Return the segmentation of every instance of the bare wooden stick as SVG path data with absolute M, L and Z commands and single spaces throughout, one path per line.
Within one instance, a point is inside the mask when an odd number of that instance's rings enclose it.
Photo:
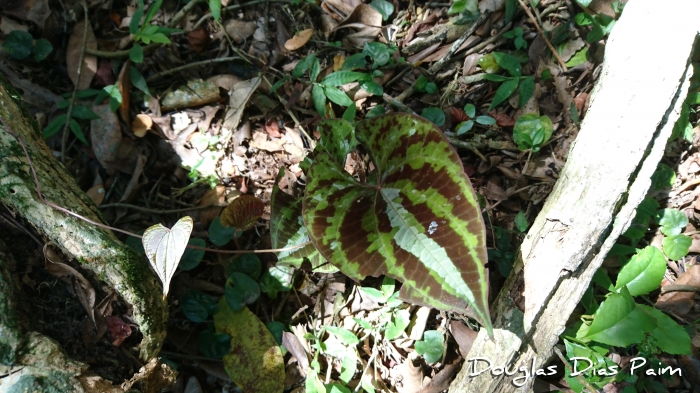
M 564 71 L 568 70 L 565 63 L 551 43 L 536 20 L 527 6 L 522 0 L 518 0 L 520 5 L 527 14 L 530 20 L 535 26 L 539 33 L 541 35 L 547 46 L 557 59 Z
M 454 54 L 461 46 L 467 39 L 468 37 L 472 35 L 485 20 L 489 18 L 493 11 L 488 10 L 483 12 L 479 18 L 468 30 L 463 33 L 461 37 L 454 42 L 448 51 L 444 56 L 429 68 L 428 73 L 432 75 L 436 73 L 449 62 Z

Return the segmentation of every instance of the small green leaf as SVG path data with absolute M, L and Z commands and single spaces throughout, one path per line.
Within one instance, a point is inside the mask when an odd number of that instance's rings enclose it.
M 346 58 L 341 68 L 341 71 L 351 71 L 355 69 L 360 68 L 364 69 L 367 65 L 366 55 L 363 53 L 356 53 Z
M 70 119 L 69 124 L 71 131 L 76 137 L 79 140 L 86 145 L 88 145 L 87 141 L 79 125 L 74 119 Z
M 382 20 L 385 22 L 394 11 L 394 7 L 393 4 L 385 0 L 373 0 L 370 6 L 378 11 L 382 16 Z
M 393 340 L 399 337 L 406 328 L 410 322 L 410 313 L 406 310 L 397 310 L 393 312 L 391 322 L 388 323 L 385 333 L 385 339 L 389 340 Z
M 515 220 L 515 225 L 519 232 L 524 232 L 528 229 L 529 224 L 525 215 L 521 210 L 516 216 L 514 222 Z
M 656 214 L 656 221 L 661 227 L 660 229 L 663 234 L 667 236 L 674 236 L 680 234 L 685 229 L 689 222 L 687 216 L 682 212 L 676 209 L 661 209 Z
M 475 116 L 476 109 L 474 105 L 472 104 L 467 104 L 464 106 L 464 110 L 466 114 L 469 118 L 474 118 Z
M 283 333 L 285 329 L 285 325 L 282 323 L 278 321 L 267 322 L 266 326 L 274 338 L 278 345 L 282 345 L 282 339 Z M 249 254 L 243 254 L 246 255 L 251 255 Z
M 108 85 L 102 89 L 107 93 L 110 98 L 110 108 L 114 113 L 121 105 L 122 101 L 122 97 L 121 93 L 119 89 L 116 85 Z
M 519 107 L 523 108 L 527 102 L 532 96 L 534 92 L 535 88 L 535 84 L 534 79 L 531 75 L 521 80 L 519 88 Z
M 420 92 L 424 92 L 427 84 L 429 80 L 423 75 L 421 75 L 416 79 L 414 87 L 415 89 L 416 90 Z
M 373 66 L 374 68 L 383 66 L 389 63 L 390 60 L 396 49 L 395 47 L 391 47 L 385 44 L 378 42 L 369 42 L 364 45 L 362 53 L 370 57 L 373 61 Z
M 287 291 L 291 290 L 291 283 L 293 275 L 292 270 L 293 268 L 289 266 L 280 266 L 278 265 L 265 270 L 259 280 L 259 284 L 260 290 L 268 295 L 272 299 L 276 298 L 278 292 Z
M 43 38 L 37 40 L 32 50 L 34 54 L 34 58 L 36 62 L 43 60 L 50 54 L 53 49 L 52 44 L 47 40 Z
M 316 61 L 316 57 L 315 53 L 311 53 L 311 54 L 300 60 L 296 65 L 292 72 L 292 76 L 295 78 L 300 78 L 312 65 Z
M 582 7 L 588 8 L 592 1 L 592 0 L 576 0 L 576 3 Z
M 33 38 L 31 34 L 25 31 L 17 30 L 12 30 L 3 43 L 3 47 L 12 58 L 19 60 L 25 59 L 31 55 L 33 43 Z
M 252 279 L 256 279 L 260 276 L 262 269 L 262 264 L 257 254 L 243 254 L 241 257 L 231 260 L 228 265 L 228 274 L 235 272 L 242 273 L 252 278 Z
M 637 306 L 626 287 L 622 287 L 619 293 L 612 293 L 600 305 L 588 330 L 587 335 L 583 338 L 614 346 L 625 347 L 639 343 L 644 339 L 646 333 L 656 328 L 656 321 L 649 313 Z
M 223 246 L 227 244 L 233 239 L 233 236 L 236 231 L 236 227 L 224 227 L 222 224 L 221 226 L 220 217 L 217 216 L 211 223 L 208 230 L 209 234 L 209 240 L 215 245 L 219 246 Z
M 439 108 L 433 107 L 429 107 L 422 110 L 421 116 L 428 120 L 432 122 L 440 128 L 445 122 L 445 115 L 443 111 Z
M 511 22 L 515 14 L 519 7 L 518 4 L 518 0 L 506 0 L 505 3 L 505 23 L 507 23 Z
M 317 78 L 320 73 L 321 69 L 319 60 L 316 57 L 316 60 L 315 58 L 311 67 L 310 78 L 311 82 L 316 82 Z
M 205 330 L 200 333 L 197 342 L 197 348 L 202 355 L 213 359 L 221 359 L 230 351 L 231 345 L 231 337 L 226 333 L 221 334 L 215 333 L 209 330 Z
M 423 356 L 427 363 L 434 363 L 438 361 L 442 358 L 444 347 L 444 338 L 441 332 L 434 330 L 424 331 L 423 340 L 415 342 L 415 349 L 417 353 Z
M 368 119 L 380 116 L 386 114 L 386 110 L 383 105 L 382 107 L 381 105 L 376 105 L 378 106 L 375 106 L 367 112 L 365 118 Z
M 63 114 L 58 116 L 53 120 L 49 124 L 44 130 L 42 134 L 43 138 L 48 138 L 56 134 L 62 129 L 65 124 L 67 118 L 67 114 Z
M 318 84 L 314 84 L 312 90 L 312 97 L 314 104 L 316 110 L 322 118 L 326 118 L 326 113 L 325 109 L 326 105 L 326 96 L 323 85 Z
M 201 250 L 186 248 L 186 249 L 181 259 L 178 267 L 180 270 L 187 271 L 191 270 L 197 267 L 202 259 L 206 251 Z M 192 238 L 187 244 L 200 247 L 205 247 L 206 243 L 204 239 L 196 238 Z
M 220 21 L 221 7 L 221 0 L 208 0 L 208 4 L 211 12 L 212 17 L 216 23 Z
M 479 65 L 485 73 L 490 74 L 494 74 L 500 72 L 501 68 L 496 61 L 495 57 L 493 53 L 489 53 L 481 57 L 478 62 Z
M 646 294 L 658 288 L 664 276 L 666 269 L 666 261 L 662 253 L 657 247 L 652 246 L 649 246 L 637 252 L 621 270 L 618 276 L 615 289 L 619 289 L 626 285 L 632 297 Z
M 332 326 L 324 326 L 325 330 L 334 335 L 345 345 L 349 346 L 353 346 L 359 344 L 359 340 L 354 333 L 344 328 Z
M 341 369 L 340 380 L 347 384 L 353 377 L 357 370 L 357 366 L 358 360 L 356 353 L 351 349 L 346 352 L 346 355 L 342 358 Z
M 319 378 L 317 371 L 312 369 L 308 373 L 305 382 L 305 392 L 310 393 L 326 393 L 326 388 Z
M 136 43 L 134 43 L 134 44 L 130 51 L 129 52 L 129 56 L 132 62 L 137 63 L 142 63 L 144 59 L 143 49 L 142 48 L 140 44 Z
M 387 299 L 394 294 L 395 290 L 395 279 L 385 276 L 383 279 L 381 287 L 384 295 L 386 299 Z
M 451 15 L 461 13 L 465 10 L 466 6 L 466 1 L 464 0 L 455 0 L 452 5 L 448 10 L 448 15 Z
M 380 96 L 382 96 L 383 92 L 383 87 L 377 83 L 372 79 L 368 79 L 366 80 L 360 80 L 359 85 L 360 83 L 360 87 L 369 93 L 373 95 Z
M 640 307 L 650 313 L 656 319 L 657 327 L 650 334 L 655 340 L 656 345 L 664 352 L 676 355 L 691 355 L 691 339 L 686 330 L 667 315 L 658 309 L 644 305 L 638 303 L 637 307 Z
M 504 82 L 503 82 L 496 92 L 492 101 L 491 105 L 489 107 L 489 111 L 495 107 L 510 97 L 517 88 L 519 83 L 519 78 L 513 78 L 509 80 Z
M 139 0 L 129 25 L 130 34 L 134 35 L 138 34 L 140 30 L 139 25 L 140 25 L 144 10 L 144 5 L 143 0 Z
M 502 68 L 506 70 L 514 77 L 521 77 L 522 68 L 519 59 L 515 57 L 505 53 L 501 52 L 493 52 L 494 58 L 498 65 Z
M 150 96 L 150 92 L 145 79 L 139 70 L 135 67 L 129 67 L 129 73 L 131 84 L 138 89 L 148 96 Z
M 160 9 L 162 5 L 163 1 L 164 0 L 157 0 L 152 3 L 151 3 L 144 19 L 143 23 L 146 24 L 150 23 L 155 15 Z
M 72 117 L 74 118 L 88 120 L 100 119 L 100 116 L 96 114 L 89 108 L 85 106 L 79 105 L 75 105 L 73 108 Z
M 664 253 L 669 259 L 673 261 L 681 259 L 687 255 L 690 247 L 692 243 L 692 238 L 682 234 L 673 236 L 665 237 L 662 244 Z
M 202 292 L 194 290 L 189 290 L 184 293 L 179 302 L 181 310 L 186 318 L 193 322 L 200 323 L 206 321 L 209 315 L 215 313 L 217 306 L 217 302 L 207 295 Z
M 469 131 L 473 128 L 474 124 L 474 120 L 470 120 L 463 122 L 458 125 L 456 132 L 457 135 L 461 135 Z
M 519 149 L 524 150 L 531 149 L 535 152 L 539 151 L 540 147 L 549 140 L 553 132 L 553 126 L 551 120 L 545 116 L 538 117 L 537 114 L 529 113 L 518 118 L 514 127 L 513 134 L 513 141 L 517 144 Z
M 367 74 L 359 72 L 351 71 L 338 71 L 328 75 L 323 79 L 321 83 L 325 86 L 339 86 L 356 81 Z
M 425 92 L 431 94 L 433 94 L 437 92 L 437 86 L 436 84 L 432 82 L 428 82 L 425 87 Z
M 483 125 L 491 125 L 496 124 L 496 120 L 493 117 L 489 116 L 479 116 L 475 119 L 476 123 Z
M 257 283 L 247 275 L 242 273 L 234 272 L 229 275 L 226 284 L 224 297 L 225 297 L 227 305 L 234 311 L 240 311 L 245 305 L 254 303 L 260 297 L 260 289 Z
M 651 178 L 652 183 L 651 188 L 656 191 L 672 187 L 675 182 L 676 178 L 675 172 L 672 168 L 667 165 L 663 163 L 659 163 L 654 173 Z
M 349 105 L 342 115 L 342 119 L 343 119 L 349 122 L 354 122 L 355 120 L 357 109 L 355 105 Z
M 575 53 L 565 64 L 568 67 L 574 67 L 578 65 L 582 64 L 586 62 L 588 57 L 588 47 L 584 47 L 584 48 Z
M 328 99 L 333 102 L 339 105 L 344 106 L 348 106 L 353 105 L 353 101 L 349 98 L 345 92 L 335 87 L 329 86 L 325 86 L 325 93 Z

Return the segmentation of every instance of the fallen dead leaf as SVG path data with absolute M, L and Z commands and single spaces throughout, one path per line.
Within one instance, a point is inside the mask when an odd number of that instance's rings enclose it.
M 468 354 L 478 333 L 462 323 L 456 320 L 452 320 L 450 324 L 450 331 L 452 335 L 457 343 L 459 347 L 459 352 L 463 358 L 467 358 L 467 354 Z
M 261 77 L 256 77 L 249 80 L 238 83 L 234 86 L 233 90 L 230 94 L 229 107 L 225 114 L 221 130 L 221 139 L 220 140 L 223 145 L 227 145 L 234 131 L 237 130 L 246 106 L 252 95 L 260 85 L 261 81 Z
M 127 338 L 131 335 L 132 332 L 130 326 L 127 324 L 120 318 L 116 316 L 106 316 L 105 319 L 107 330 L 108 335 L 114 346 L 117 347 Z
M 24 24 L 18 23 L 6 17 L 0 16 L 0 32 L 6 35 L 15 30 L 28 31 L 28 26 Z
M 134 142 L 127 138 L 123 138 L 117 116 L 110 108 L 108 104 L 104 105 L 93 106 L 93 112 L 100 116 L 100 119 L 91 120 L 90 135 L 93 150 L 97 159 L 107 171 L 112 173 L 116 170 L 129 174 L 133 173 L 137 161 L 138 149 Z
M 660 295 L 655 305 L 659 309 L 665 312 L 674 314 L 682 317 L 689 313 L 693 308 L 695 304 L 694 297 L 696 293 L 690 292 L 671 292 Z M 700 265 L 694 265 L 689 267 L 687 271 L 680 276 L 673 284 L 678 285 L 700 286 Z
M 345 46 L 351 48 L 363 48 L 365 43 L 374 41 L 377 35 L 381 32 L 382 18 L 381 14 L 375 9 L 368 4 L 359 4 L 348 17 L 335 28 L 333 32 L 337 32 L 343 30 L 342 34 L 343 38 L 342 41 Z M 347 29 L 351 29 L 352 33 L 348 32 Z
M 264 150 L 269 152 L 282 151 L 283 149 L 283 141 L 279 139 L 273 140 L 267 140 L 269 139 L 267 134 L 262 132 L 255 132 L 251 141 L 250 142 L 250 146 L 260 150 Z
M 45 266 L 49 273 L 67 283 L 73 291 L 94 325 L 95 322 L 94 310 L 95 300 L 95 292 L 91 284 L 84 277 L 80 272 L 63 262 L 62 258 L 47 244 L 43 247 L 43 251 L 45 258 Z
M 78 78 L 78 67 L 83 45 L 84 21 L 80 21 L 73 26 L 73 32 L 69 39 L 66 52 L 66 61 L 67 71 L 70 78 L 79 90 L 87 89 L 90 85 L 97 71 L 98 66 L 97 57 L 92 55 L 85 55 L 79 81 Z M 86 48 L 96 50 L 97 46 L 96 38 L 91 26 L 88 25 L 87 32 L 87 39 Z
M 11 1 L 3 2 L 2 7 L 2 12 L 6 15 L 10 15 L 18 18 L 22 20 L 34 22 L 43 31 L 45 22 L 51 13 L 48 0 L 25 0 L 23 1 Z
M 201 79 L 197 79 L 188 81 L 187 86 L 183 86 L 174 91 L 167 93 L 163 98 L 161 103 L 163 111 L 193 107 L 216 102 L 221 99 L 218 86 L 211 82 L 208 82 Z
M 193 51 L 200 53 L 204 52 L 206 45 L 209 41 L 209 36 L 208 32 L 204 29 L 198 29 L 187 33 L 187 39 L 189 44 Z
M 225 31 L 232 39 L 236 44 L 240 44 L 244 42 L 247 38 L 254 34 L 257 27 L 256 23 L 251 21 L 245 21 L 238 19 L 233 19 L 228 21 L 225 27 Z
M 299 32 L 285 43 L 285 49 L 292 51 L 296 50 L 304 46 L 310 39 L 313 35 L 314 31 L 313 29 L 309 29 L 303 30 Z
M 231 74 L 220 74 L 222 75 L 217 75 L 207 78 L 206 81 L 213 83 L 218 87 L 223 89 L 229 91 L 233 90 L 233 86 L 242 81 L 239 77 Z
M 100 206 L 103 201 L 104 201 L 105 195 L 105 190 L 103 184 L 99 184 L 94 186 L 87 190 L 86 194 L 87 194 L 96 206 Z
M 220 205 L 224 203 L 226 188 L 222 185 L 218 185 L 213 189 L 211 189 L 206 192 L 198 204 L 198 206 Z M 211 223 L 219 214 L 223 208 L 215 206 L 200 211 L 199 220 L 204 228 L 208 228 Z
M 264 128 L 266 132 L 267 132 L 270 137 L 275 138 L 281 138 L 282 134 L 281 136 L 279 125 L 277 120 L 273 118 L 271 118 L 265 121 Z
M 149 115 L 145 114 L 138 114 L 134 120 L 132 121 L 131 126 L 132 131 L 137 137 L 141 138 L 145 136 L 148 130 L 150 130 L 153 125 L 153 121 Z
M 290 333 L 285 331 L 282 337 L 282 345 L 289 350 L 293 357 L 297 359 L 297 361 L 301 367 L 302 372 L 308 369 L 309 365 L 308 355 L 304 347 L 295 334 Z

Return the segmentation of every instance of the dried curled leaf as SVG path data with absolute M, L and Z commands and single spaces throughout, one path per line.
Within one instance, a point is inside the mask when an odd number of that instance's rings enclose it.
M 259 199 L 251 195 L 241 195 L 230 203 L 222 212 L 220 218 L 221 224 L 225 227 L 234 227 L 241 231 L 245 231 L 253 227 L 258 219 L 262 216 L 265 207 L 265 203 Z

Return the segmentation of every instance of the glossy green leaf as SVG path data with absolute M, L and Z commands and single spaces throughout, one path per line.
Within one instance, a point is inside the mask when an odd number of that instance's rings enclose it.
M 519 83 L 519 78 L 511 78 L 500 85 L 495 94 L 492 101 L 491 105 L 489 107 L 489 111 L 495 107 L 510 97 L 517 88 Z
M 344 345 L 351 346 L 357 345 L 359 342 L 359 340 L 354 333 L 344 328 L 333 326 L 325 326 L 324 329 L 330 333 L 336 336 Z
M 686 227 L 689 221 L 686 215 L 678 209 L 662 209 L 657 212 L 656 217 L 657 223 L 661 226 L 660 231 L 667 236 L 674 236 L 680 234 Z
M 179 270 L 187 271 L 191 270 L 197 267 L 202 259 L 206 251 L 201 250 L 186 248 L 178 266 Z M 196 238 L 191 238 L 187 244 L 200 247 L 205 247 L 206 243 L 204 239 Z
M 42 135 L 44 138 L 48 138 L 56 134 L 62 129 L 65 124 L 67 117 L 66 113 L 58 116 L 48 124 L 48 126 L 43 130 Z
M 652 246 L 648 246 L 637 252 L 623 268 L 619 272 L 616 284 L 616 290 L 626 286 L 632 296 L 637 296 L 646 294 L 658 288 L 664 276 L 666 269 L 666 260 L 663 254 L 657 247 Z
M 209 315 L 215 313 L 217 306 L 217 302 L 207 295 L 199 291 L 193 290 L 189 290 L 184 293 L 179 302 L 181 310 L 187 319 L 194 322 L 199 323 L 206 321 Z
M 220 21 L 221 7 L 221 0 L 208 0 L 209 8 L 211 12 L 212 17 L 216 23 Z
M 312 90 L 312 97 L 314 104 L 316 110 L 322 118 L 326 118 L 326 95 L 323 86 L 319 84 L 314 84 Z
M 664 352 L 671 354 L 682 355 L 691 355 L 691 339 L 687 331 L 670 317 L 663 312 L 655 308 L 640 304 L 636 306 L 645 310 L 655 318 L 657 323 L 656 329 L 652 330 L 651 335 L 655 340 L 656 345 Z
M 13 59 L 21 60 L 30 56 L 32 51 L 33 42 L 33 38 L 31 34 L 25 31 L 19 30 L 11 30 L 3 42 L 3 47 Z
M 71 130 L 71 131 L 83 144 L 88 145 L 87 141 L 78 123 L 77 123 L 72 117 L 69 122 L 69 126 Z
M 282 339 L 283 333 L 285 329 L 285 325 L 282 323 L 278 321 L 267 322 L 266 326 L 273 336 L 278 345 L 282 345 Z
M 652 183 L 651 188 L 656 191 L 672 187 L 675 182 L 676 178 L 675 172 L 672 168 L 667 165 L 663 163 L 659 163 L 654 173 L 651 178 Z
M 148 96 L 150 96 L 150 92 L 147 83 L 145 79 L 139 70 L 135 67 L 129 67 L 129 74 L 132 85 L 141 91 Z
M 264 271 L 258 282 L 260 290 L 265 293 L 271 298 L 276 298 L 278 292 L 287 291 L 291 290 L 291 283 L 293 276 L 292 267 L 281 265 L 279 264 Z
M 525 215 L 521 210 L 516 216 L 514 221 L 515 223 L 516 228 L 521 232 L 525 232 L 528 228 L 529 224 Z
M 468 120 L 466 121 L 461 123 L 457 126 L 456 133 L 457 135 L 461 135 L 469 131 L 473 128 L 475 122 L 472 120 Z
M 415 348 L 416 352 L 423 356 L 427 363 L 434 363 L 438 361 L 442 358 L 444 347 L 444 337 L 441 332 L 434 330 L 424 331 L 423 340 L 417 341 L 415 343 Z
M 491 125 L 496 124 L 496 120 L 493 117 L 484 115 L 485 116 L 479 116 L 475 119 L 476 123 L 483 125 Z
M 129 57 L 133 63 L 142 63 L 144 59 L 143 49 L 141 45 L 138 43 L 134 43 L 133 47 L 130 49 L 129 53 Z
M 685 235 L 681 234 L 676 236 L 665 237 L 662 243 L 664 253 L 670 260 L 674 261 L 679 260 L 686 256 L 692 243 L 692 238 Z
M 553 125 L 550 119 L 546 116 L 538 116 L 534 113 L 527 113 L 518 118 L 514 127 L 513 134 L 513 141 L 517 144 L 519 149 L 523 150 L 532 149 L 533 153 L 539 151 L 540 147 L 549 140 L 553 132 Z
M 292 247 L 310 241 L 306 227 L 303 222 L 302 213 L 302 199 L 293 197 L 279 189 L 279 182 L 284 176 L 284 167 L 281 167 L 272 192 L 271 201 L 270 235 L 273 248 L 283 248 Z M 278 266 L 289 265 L 300 267 L 304 258 L 308 258 L 315 272 L 332 273 L 337 272 L 337 268 L 326 261 L 311 243 L 303 247 L 290 251 L 284 251 L 277 254 Z M 318 126 L 321 133 L 321 139 L 317 148 L 321 146 L 327 132 L 334 132 L 333 126 L 325 122 L 321 122 Z M 341 152 L 337 157 L 343 157 Z M 349 131 L 353 132 L 351 126 Z
M 260 297 L 260 289 L 257 283 L 252 278 L 245 274 L 236 272 L 232 272 L 228 278 L 226 284 L 224 297 L 228 306 L 234 311 L 240 311 L 245 305 L 254 303 Z
M 209 234 L 209 240 L 214 244 L 218 246 L 223 246 L 229 243 L 233 238 L 234 234 L 236 231 L 236 227 L 224 227 L 221 223 L 218 215 L 211 223 L 208 230 Z M 240 237 L 240 233 L 238 233 L 236 237 Z
M 74 105 L 73 110 L 72 117 L 77 119 L 92 120 L 96 119 L 100 119 L 100 116 L 95 113 L 89 108 L 85 106 L 81 105 Z
M 385 333 L 385 338 L 388 340 L 393 340 L 399 337 L 406 328 L 410 322 L 410 313 L 406 310 L 397 310 L 392 313 L 392 319 L 387 325 Z
M 282 392 L 284 388 L 284 362 L 280 348 L 275 339 L 265 325 L 246 307 L 237 312 L 230 309 L 223 298 L 219 303 L 214 319 L 216 330 L 228 334 L 231 338 L 231 350 L 223 359 L 224 367 L 227 373 L 243 392 Z
M 215 359 L 221 359 L 231 350 L 231 337 L 227 334 L 221 333 L 220 335 L 209 330 L 203 330 L 200 334 L 197 340 L 197 346 L 199 351 L 203 356 Z
M 381 67 L 389 63 L 393 54 L 396 50 L 396 47 L 392 47 L 382 43 L 378 42 L 366 42 L 363 48 L 363 54 L 370 57 L 373 61 L 373 68 Z
M 32 52 L 34 53 L 34 58 L 36 62 L 43 60 L 50 54 L 53 49 L 52 45 L 47 39 L 41 38 L 35 42 Z
M 228 265 L 228 273 L 230 274 L 236 272 L 244 274 L 250 277 L 255 280 L 260 276 L 262 269 L 262 264 L 257 254 L 244 254 L 239 257 L 231 260 Z
M 382 20 L 385 22 L 394 11 L 394 5 L 388 1 L 384 0 L 373 0 L 370 6 L 379 12 L 382 16 Z
M 502 52 L 493 52 L 494 58 L 497 64 L 502 68 L 508 71 L 513 77 L 517 77 L 521 76 L 522 68 L 518 58 Z
M 422 118 L 404 113 L 395 113 L 360 122 L 355 130 L 355 136 L 369 154 L 376 168 L 368 177 L 368 183 L 360 183 L 343 170 L 343 166 L 324 152 L 316 156 L 307 176 L 307 186 L 303 204 L 303 215 L 311 240 L 322 255 L 347 275 L 358 281 L 367 276 L 386 275 L 403 282 L 400 294 L 401 299 L 446 310 L 464 311 L 467 305 L 472 305 L 476 316 L 490 332 L 491 326 L 487 303 L 488 279 L 484 265 L 486 261 L 485 230 L 477 199 L 457 153 L 437 127 Z
M 578 65 L 582 64 L 586 62 L 588 57 L 588 47 L 584 47 L 584 48 L 575 53 L 565 64 L 568 67 L 574 67 Z
M 467 104 L 464 106 L 464 110 L 466 114 L 469 118 L 474 118 L 476 114 L 476 109 L 474 105 L 472 104 Z
M 344 112 L 342 116 L 343 119 L 349 122 L 354 122 L 356 115 L 357 109 L 355 105 L 349 105 L 347 109 Z
M 329 86 L 325 86 L 325 93 L 328 99 L 333 102 L 339 105 L 344 106 L 348 106 L 353 104 L 353 102 L 347 95 L 344 91 L 335 87 Z
M 534 79 L 531 75 L 522 79 L 519 86 L 519 107 L 523 108 L 527 102 L 532 96 L 534 92 L 535 88 L 535 84 Z
M 622 287 L 620 293 L 611 293 L 601 304 L 597 311 L 585 337 L 587 339 L 614 346 L 627 347 L 633 344 L 639 343 L 644 339 L 645 333 L 650 332 L 656 327 L 656 321 L 648 312 L 637 306 L 626 287 Z
M 292 72 L 292 76 L 296 78 L 300 78 L 312 65 L 316 60 L 316 56 L 313 52 L 307 56 L 299 61 L 296 65 Z
M 365 68 L 367 64 L 366 55 L 362 53 L 356 53 L 346 58 L 341 67 L 341 71 L 351 71 L 357 68 Z
M 332 86 L 334 87 L 357 81 L 360 78 L 367 74 L 359 72 L 351 71 L 338 71 L 328 75 L 323 79 L 321 83 L 325 86 Z
M 422 112 L 421 111 L 421 116 L 428 120 L 432 122 L 439 127 L 445 124 L 445 115 L 443 111 L 439 108 L 433 107 L 427 107 L 429 108 L 424 108 Z
M 144 8 L 144 4 L 143 0 L 138 0 L 136 8 L 131 19 L 129 28 L 130 34 L 135 35 L 139 33 L 141 20 L 143 16 Z
M 378 106 L 375 106 L 367 112 L 365 118 L 368 119 L 384 115 L 386 113 L 386 109 L 382 106 L 380 105 L 376 105 Z
M 161 280 L 163 285 L 163 293 L 164 297 L 167 295 L 171 279 L 185 250 L 185 247 L 189 239 L 193 226 L 193 222 L 192 218 L 188 216 L 184 216 L 170 229 L 158 224 L 150 227 L 144 232 L 142 241 L 146 255 L 151 265 Z
M 356 353 L 351 349 L 346 352 L 346 355 L 342 358 L 340 380 L 347 384 L 353 377 L 357 370 L 357 366 L 358 360 Z
M 383 92 L 383 87 L 370 78 L 371 79 L 366 79 L 360 80 L 360 87 L 369 93 L 373 95 L 380 96 L 382 96 Z
M 316 82 L 317 78 L 320 73 L 321 69 L 319 60 L 316 57 L 313 62 L 311 67 L 310 78 L 311 82 Z
M 483 56 L 479 59 L 478 63 L 482 70 L 488 74 L 494 74 L 500 71 L 501 68 L 496 61 L 495 57 L 492 52 Z

